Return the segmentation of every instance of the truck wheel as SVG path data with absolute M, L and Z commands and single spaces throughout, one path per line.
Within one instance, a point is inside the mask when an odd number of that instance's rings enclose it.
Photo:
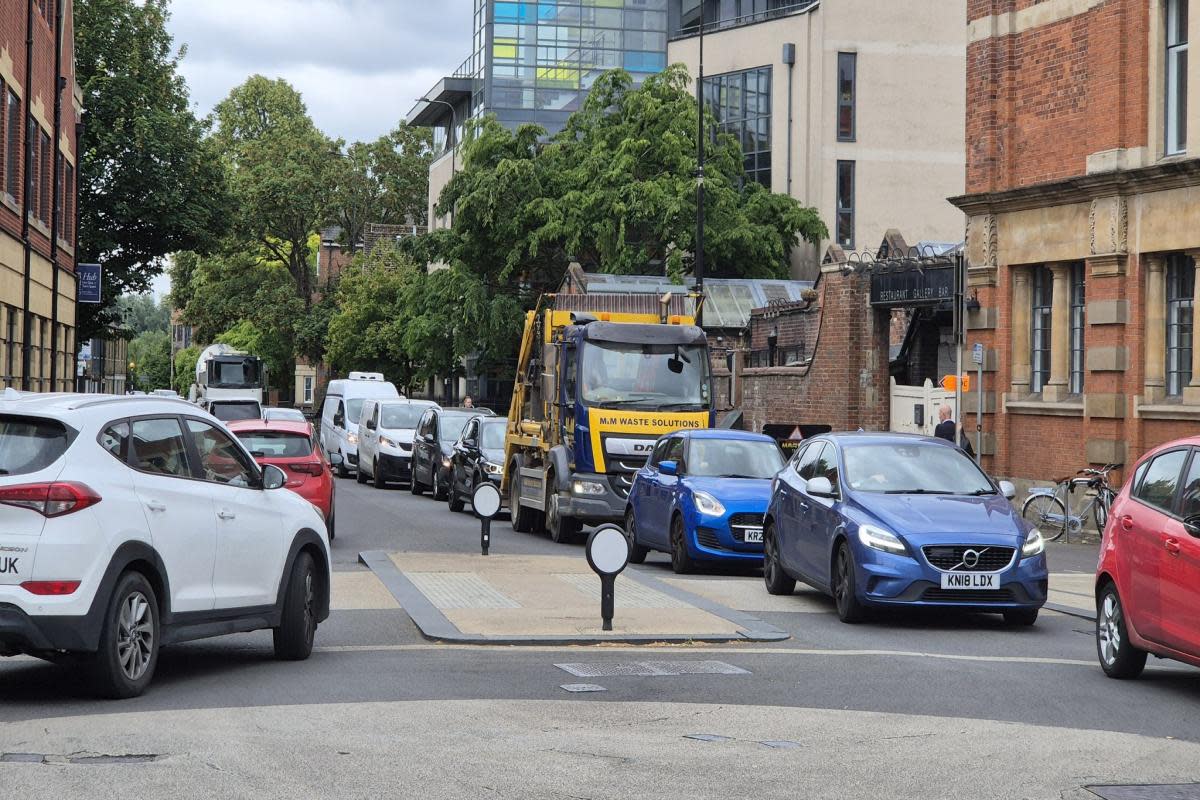
M 519 460 L 514 460 L 510 466 L 509 507 L 514 531 L 525 533 L 532 532 L 536 521 L 536 512 L 532 509 L 520 505 L 520 464 Z
M 560 493 L 556 491 L 549 497 L 549 506 L 546 516 L 546 527 L 551 539 L 556 543 L 571 543 L 576 540 L 581 529 L 581 524 L 576 518 L 562 516 L 559 512 Z M 552 473 L 547 477 L 547 484 L 551 486 L 554 484 L 554 477 Z

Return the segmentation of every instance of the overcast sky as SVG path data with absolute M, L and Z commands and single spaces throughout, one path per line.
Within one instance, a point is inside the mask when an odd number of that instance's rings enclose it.
M 468 57 L 472 38 L 472 0 L 173 0 L 169 27 L 177 45 L 188 46 L 180 68 L 189 85 L 195 110 L 202 116 L 252 73 L 284 78 L 301 92 L 311 117 L 326 134 L 352 141 L 373 139 L 389 131 L 409 112 L 415 100 Z

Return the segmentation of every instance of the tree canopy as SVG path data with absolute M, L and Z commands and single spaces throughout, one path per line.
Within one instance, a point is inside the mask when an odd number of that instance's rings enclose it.
M 223 171 L 205 125 L 190 111 L 187 88 L 177 69 L 183 50 L 176 51 L 165 26 L 169 0 L 77 0 L 74 7 L 76 76 L 83 91 L 83 127 L 79 142 L 79 208 L 78 255 L 81 262 L 99 262 L 105 267 L 102 304 L 78 306 L 78 340 L 83 342 L 119 320 L 112 303 L 122 294 L 143 292 L 162 270 L 165 255 L 181 250 L 208 250 L 223 232 L 228 204 Z

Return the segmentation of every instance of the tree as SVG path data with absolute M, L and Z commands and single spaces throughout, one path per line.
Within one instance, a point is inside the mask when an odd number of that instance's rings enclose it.
M 83 128 L 79 143 L 79 224 L 77 250 L 80 262 L 99 262 L 104 266 L 103 303 L 79 306 L 77 340 L 85 341 L 118 321 L 113 304 L 121 294 L 145 292 L 152 278 L 162 271 L 164 256 L 177 250 L 209 250 L 221 235 L 229 203 L 224 174 L 216 150 L 206 136 L 206 126 L 190 112 L 187 88 L 177 69 L 184 50 L 176 51 L 165 26 L 169 0 L 77 0 L 74 7 L 76 76 L 83 91 Z
M 175 356 L 175 383 L 173 387 L 180 395 L 187 397 L 191 386 L 195 383 L 197 361 L 202 351 L 201 347 L 194 345 L 177 352 Z
M 343 244 L 353 250 L 359 246 L 367 223 L 426 225 L 427 221 L 428 173 L 432 157 L 432 136 L 429 129 L 412 127 L 402 122 L 393 132 L 369 143 L 356 142 L 349 147 L 335 165 L 332 198 L 333 219 L 342 227 Z
M 169 335 L 163 330 L 151 330 L 143 333 L 132 340 L 129 345 L 128 355 L 132 368 L 132 388 L 144 391 L 166 388 L 171 388 L 171 344 Z
M 116 303 L 116 310 L 121 326 L 136 336 L 151 331 L 165 332 L 169 330 L 171 309 L 167 302 L 159 302 L 151 293 L 132 295 L 126 295 L 119 298 Z
M 228 166 L 234 199 L 233 232 L 239 243 L 250 243 L 284 266 L 293 279 L 294 293 L 306 307 L 312 302 L 315 274 L 308 241 L 327 216 L 327 196 L 335 174 L 336 144 L 319 131 L 308 115 L 299 93 L 283 79 L 271 80 L 257 74 L 235 89 L 214 109 L 218 127 L 215 137 Z
M 634 89 L 629 73 L 614 69 L 596 80 L 581 110 L 572 115 L 564 129 L 541 146 L 541 130 L 528 125 L 512 133 L 490 120 L 477 126 L 464 145 L 463 170 L 448 183 L 439 199 L 438 213 L 454 210 L 453 232 L 438 239 L 443 260 L 468 265 L 490 282 L 503 283 L 518 272 L 530 286 L 546 288 L 557 284 L 568 261 L 575 258 L 588 269 L 620 273 L 690 271 L 695 239 L 696 198 L 695 194 L 697 106 L 688 89 L 688 74 L 676 64 Z M 828 234 L 816 211 L 745 179 L 741 149 L 735 138 L 721 133 L 709 147 L 706 168 L 706 263 L 709 276 L 786 277 L 790 251 L 799 239 L 816 242 Z M 709 113 L 705 124 L 715 132 L 715 122 Z

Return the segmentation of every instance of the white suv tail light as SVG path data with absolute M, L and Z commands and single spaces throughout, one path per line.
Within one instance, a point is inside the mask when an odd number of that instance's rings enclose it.
M 0 504 L 30 509 L 48 518 L 58 517 L 70 514 L 96 504 L 102 499 L 97 493 L 85 484 L 77 482 L 41 482 L 0 487 Z

